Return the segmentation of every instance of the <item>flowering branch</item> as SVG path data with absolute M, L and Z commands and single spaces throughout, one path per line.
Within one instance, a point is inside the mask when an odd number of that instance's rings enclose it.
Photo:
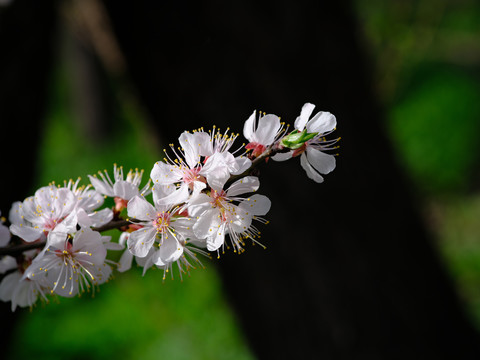
M 220 133 L 219 129 L 207 132 L 202 129 L 180 134 L 178 148 L 171 144 L 171 152 L 165 151 L 165 160 L 154 163 L 148 183 L 141 187 L 143 171 L 131 170 L 125 175 L 122 167 L 114 166 L 112 178 L 106 171 L 89 176 L 90 184 L 80 186 L 80 180 L 65 182 L 63 186 L 50 185 L 36 190 L 35 195 L 13 204 L 9 214 L 9 227 L 0 222 L 0 273 L 6 274 L 0 284 L 0 300 L 11 301 L 13 311 L 17 307 L 33 306 L 38 299 L 48 302 L 50 295 L 71 297 L 98 286 L 110 279 L 114 268 L 121 272 L 130 269 L 134 260 L 146 271 L 152 267 L 164 269 L 164 277 L 176 267 L 180 277 L 202 264 L 197 254 L 209 257 L 209 252 L 221 253 L 226 248 L 242 254 L 248 240 L 259 243 L 259 231 L 254 223 L 269 223 L 263 217 L 268 213 L 271 203 L 267 196 L 256 194 L 260 184 L 257 167 L 271 158 L 275 161 L 284 161 L 298 156 L 307 176 L 317 182 L 323 182 L 322 174 L 327 174 L 335 168 L 335 157 L 327 152 L 337 148 L 336 143 L 339 139 L 325 139 L 336 127 L 336 118 L 328 112 L 320 112 L 311 118 L 314 105 L 306 103 L 294 123 L 294 130 L 290 132 L 276 115 L 253 113 L 245 122 L 243 134 L 249 142 L 244 149 L 230 150 L 239 134 Z M 107 251 L 123 251 L 118 263 L 107 259 Z M 115 203 L 113 208 L 100 209 L 107 197 L 112 197 Z M 120 235 L 117 239 L 100 234 L 118 228 Z
M 9 255 L 14 256 L 26 251 L 33 249 L 43 248 L 46 244 L 45 240 L 41 241 L 37 241 L 32 243 L 25 243 L 14 245 L 12 244 L 6 247 L 0 247 L 0 256 Z M 136 221 L 128 220 L 113 220 L 106 224 L 101 226 L 92 228 L 93 231 L 102 232 L 109 230 L 115 229 L 119 229 L 130 225 Z

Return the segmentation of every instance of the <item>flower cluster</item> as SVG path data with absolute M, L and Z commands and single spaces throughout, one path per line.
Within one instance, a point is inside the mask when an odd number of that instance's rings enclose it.
M 112 177 L 105 171 L 89 176 L 90 184 L 80 186 L 80 180 L 64 182 L 63 186 L 52 184 L 37 190 L 34 195 L 12 205 L 8 218 L 10 225 L 6 226 L 4 217 L 0 224 L 0 273 L 4 275 L 0 285 L 0 300 L 11 301 L 13 311 L 18 307 L 32 307 L 39 298 L 48 303 L 51 296 L 73 297 L 87 291 L 94 292 L 96 287 L 110 279 L 114 268 L 121 272 L 130 269 L 134 261 L 146 271 L 152 267 L 163 269 L 164 278 L 176 268 L 180 276 L 203 264 L 197 254 L 209 257 L 211 251 L 220 256 L 227 248 L 242 254 L 248 239 L 263 246 L 259 241 L 260 232 L 257 226 L 268 222 L 264 217 L 272 204 L 267 197 L 257 193 L 261 182 L 252 170 L 270 158 L 280 162 L 300 155 L 300 161 L 308 176 L 317 182 L 323 182 L 322 174 L 327 174 L 335 168 L 335 156 L 324 152 L 337 148 L 335 144 L 339 139 L 325 139 L 336 127 L 335 117 L 331 113 L 319 112 L 309 120 L 315 105 L 305 104 L 290 133 L 277 115 L 254 112 L 245 122 L 243 134 L 249 143 L 234 147 L 238 134 L 214 128 L 208 132 L 203 129 L 181 133 L 177 146 L 171 144 L 163 160 L 154 163 L 148 182 L 142 187 L 143 171 L 131 170 L 125 176 L 122 167 L 114 166 Z M 120 235 L 116 241 L 110 236 L 102 236 L 102 231 L 118 228 Z M 109 260 L 107 250 L 122 251 L 118 261 Z M 114 205 L 102 207 L 106 198 L 112 198 Z

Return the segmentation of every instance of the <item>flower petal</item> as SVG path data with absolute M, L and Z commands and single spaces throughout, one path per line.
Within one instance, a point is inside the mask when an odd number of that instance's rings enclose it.
M 306 153 L 303 153 L 300 158 L 300 162 L 302 167 L 306 172 L 308 177 L 318 183 L 322 183 L 324 180 L 322 176 L 310 165 L 305 154 Z
M 32 306 L 36 302 L 37 298 L 37 294 L 35 290 L 34 282 L 22 279 L 18 284 L 12 296 L 11 303 L 13 312 L 17 306 L 23 307 Z
M 83 191 L 81 196 L 78 197 L 77 208 L 79 207 L 85 209 L 89 213 L 93 211 L 99 207 L 104 203 L 104 197 L 98 192 L 93 190 Z M 71 211 L 71 207 L 64 207 L 63 214 L 67 214 Z M 68 200 L 64 202 L 64 205 L 71 201 L 72 204 L 74 204 L 74 200 Z
M 278 153 L 272 157 L 271 158 L 276 161 L 285 161 L 291 159 L 293 154 L 293 151 L 289 151 L 289 152 L 282 153 Z
M 113 189 L 110 185 L 103 181 L 97 178 L 96 176 L 88 175 L 89 178 L 91 183 L 94 187 L 96 191 L 103 195 L 106 195 L 111 197 L 115 196 L 114 193 Z
M 247 176 L 243 178 L 239 180 L 238 180 L 231 185 L 226 192 L 228 197 L 232 196 L 236 196 L 242 194 L 251 192 L 255 192 L 259 188 L 260 184 L 258 178 L 253 176 Z
M 209 251 L 214 251 L 221 247 L 224 243 L 225 239 L 225 226 L 219 225 L 214 233 L 206 239 L 207 249 Z
M 254 140 L 250 140 L 259 143 L 265 146 L 271 145 L 274 141 L 277 134 L 281 126 L 279 117 L 273 114 L 269 114 L 260 118 L 258 122 L 258 126 L 255 132 Z
M 164 263 L 168 264 L 178 260 L 183 253 L 183 246 L 176 240 L 174 236 L 168 236 L 168 238 L 165 237 L 162 243 L 159 248 L 159 257 Z
M 32 242 L 39 239 L 43 234 L 43 230 L 39 228 L 36 229 L 29 226 L 21 226 L 14 224 L 13 223 L 10 227 L 10 232 L 15 235 L 27 242 Z
M 22 222 L 24 223 L 24 219 L 33 224 L 41 224 L 45 221 L 43 216 L 38 216 L 41 210 L 43 209 L 39 208 L 37 210 L 37 204 L 34 198 L 35 197 L 29 197 L 24 200 L 24 202 L 19 206 L 20 208 L 20 212 L 21 216 L 23 216 Z
M 17 201 L 13 203 L 9 212 L 9 220 L 11 224 L 18 224 L 16 225 L 24 224 L 25 222 L 22 217 L 23 214 L 22 209 L 22 202 Z
M 201 216 L 202 213 L 212 208 L 212 206 L 210 202 L 212 200 L 211 197 L 203 193 L 201 193 L 191 199 L 188 204 L 188 212 L 190 216 Z
M 194 141 L 197 147 L 198 147 L 198 151 L 199 155 L 204 156 L 211 156 L 213 153 L 213 141 L 211 141 L 211 138 L 209 134 L 205 132 L 201 131 L 194 133 Z
M 136 219 L 146 221 L 151 220 L 154 218 L 156 211 L 154 207 L 145 199 L 139 196 L 136 196 L 128 202 L 127 207 L 128 216 Z
M 315 107 L 316 106 L 310 103 L 307 103 L 303 105 L 300 116 L 295 120 L 294 125 L 295 129 L 302 131 L 305 127 L 309 118 Z
M 326 154 L 316 149 L 311 147 L 307 147 L 306 151 L 306 155 L 309 163 L 321 174 L 327 174 L 335 169 L 336 163 L 335 156 L 328 154 Z
M 123 180 L 119 180 L 114 184 L 113 188 L 114 192 L 114 196 L 117 196 L 128 201 L 129 200 L 133 198 L 135 196 L 139 195 L 139 191 L 138 186 L 130 182 Z
M 11 236 L 10 232 L 7 226 L 4 225 L 0 223 L 0 247 L 4 247 L 5 246 L 9 243 Z
M 71 233 L 75 231 L 76 231 L 76 227 L 79 220 L 78 214 L 80 213 L 80 218 L 82 214 L 86 215 L 85 210 L 81 209 L 77 209 L 79 210 L 74 211 L 67 216 L 63 221 L 57 224 L 53 230 L 54 232 L 58 232 L 66 234 L 67 233 Z M 88 220 L 87 223 L 90 223 L 90 220 Z
M 67 188 L 61 188 L 56 191 L 55 197 L 52 202 L 53 202 L 54 214 L 51 215 L 56 218 L 62 218 L 68 215 L 72 211 L 75 206 L 76 200 L 75 196 L 71 190 Z M 100 196 L 102 200 L 103 203 L 103 197 Z M 97 192 L 92 191 L 93 194 Z
M 126 250 L 127 251 L 124 251 L 118 263 L 118 268 L 116 269 L 120 272 L 124 272 L 130 269 L 132 264 L 133 259 L 133 255 L 130 251 Z
M 193 184 L 193 188 L 192 192 L 191 197 L 194 197 L 200 194 L 202 190 L 206 188 L 207 185 L 204 182 L 200 181 L 194 181 Z
M 271 201 L 267 197 L 263 195 L 256 194 L 241 202 L 239 206 L 243 210 L 247 211 L 247 216 L 249 212 L 254 215 L 258 215 L 262 216 L 267 214 L 270 209 L 271 205 Z
M 188 189 L 189 189 L 188 185 L 184 184 L 182 184 L 179 188 L 172 192 L 168 195 L 167 196 L 162 198 L 158 198 L 156 201 L 156 205 L 174 205 L 183 203 L 187 201 L 190 195 Z
M 218 209 L 214 208 L 204 212 L 197 220 L 194 225 L 193 229 L 195 236 L 199 238 L 199 239 L 203 239 L 212 235 L 217 229 L 221 222 L 218 216 L 220 213 Z
M 91 226 L 95 227 L 99 227 L 104 225 L 111 221 L 113 218 L 113 214 L 112 210 L 108 208 L 105 208 L 101 210 L 88 215 L 90 219 L 92 225 Z
M 14 292 L 20 281 L 22 277 L 22 275 L 17 271 L 14 272 L 5 276 L 2 280 L 0 284 L 0 300 L 4 301 L 6 302 L 11 300 Z
M 230 176 L 230 174 L 226 160 L 227 154 L 216 153 L 210 157 L 209 157 L 205 164 L 200 173 L 205 176 L 210 187 L 216 190 L 222 190 L 224 185 Z
M 198 141 L 196 141 L 195 135 L 185 131 L 180 136 L 178 140 L 180 145 L 183 149 L 185 160 L 189 167 L 193 168 L 198 165 L 200 158 L 199 152 Z
M 154 185 L 158 184 L 163 185 L 167 185 L 175 183 L 180 181 L 183 176 L 183 172 L 179 170 L 175 167 L 171 165 L 160 162 L 156 162 L 153 167 L 150 175 Z
M 231 171 L 232 176 L 233 175 L 237 175 L 241 174 L 251 167 L 252 163 L 252 161 L 246 157 L 244 156 L 240 156 L 235 158 L 236 165 L 235 168 L 236 168 L 235 171 Z
M 82 253 L 80 252 L 85 252 L 90 255 L 85 255 L 88 261 L 96 265 L 102 265 L 106 257 L 107 251 L 102 241 L 100 233 L 92 230 L 88 228 L 83 228 L 76 233 L 73 240 L 72 251 Z M 77 253 L 77 258 L 81 258 L 83 256 Z
M 317 133 L 322 134 L 328 132 L 332 130 L 336 127 L 336 119 L 334 115 L 328 112 L 319 112 L 306 124 L 307 132 L 312 133 Z
M 11 256 L 7 255 L 4 255 L 0 260 L 0 274 L 4 274 L 5 272 L 9 270 L 14 269 L 17 267 L 17 263 L 15 258 Z
M 151 249 L 156 237 L 156 229 L 153 227 L 145 227 L 131 233 L 127 241 L 127 245 L 130 252 L 134 255 L 140 257 L 145 257 L 148 253 L 150 249 Z
M 255 132 L 255 125 L 256 111 L 254 111 L 251 115 L 246 121 L 244 125 L 243 132 L 244 137 L 251 142 L 255 140 L 252 140 Z
M 253 217 L 253 214 L 239 207 L 239 210 L 238 210 L 236 215 L 233 220 L 230 224 L 230 230 L 238 234 L 239 234 L 243 233 L 247 231 L 251 225 Z
M 87 227 L 92 226 L 92 222 L 88 215 L 84 209 L 81 208 L 76 211 L 77 221 L 78 219 L 78 224 L 84 227 Z M 59 224 L 56 228 L 57 228 L 57 232 L 62 232 L 67 233 L 69 232 L 62 229 L 62 231 Z

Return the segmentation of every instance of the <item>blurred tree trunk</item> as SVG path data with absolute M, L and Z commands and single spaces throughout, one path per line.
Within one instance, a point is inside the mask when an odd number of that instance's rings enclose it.
M 8 6 L 0 8 L 0 124 L 1 131 L 0 150 L 2 166 L 0 208 L 2 215 L 7 218 L 11 206 L 14 201 L 21 201 L 32 193 L 32 188 L 35 184 L 34 177 L 37 167 L 35 162 L 37 149 L 42 132 L 41 126 L 47 103 L 51 68 L 53 63 L 53 49 L 56 19 L 55 1 L 41 1 L 15 0 Z M 11 303 L 0 302 L 0 310 L 2 322 L 2 336 L 0 342 L 4 356 L 9 345 L 16 313 L 11 313 Z
M 338 133 L 342 139 L 337 169 L 320 185 L 308 180 L 298 161 L 280 164 L 271 163 L 262 173 L 263 185 L 260 190 L 272 199 L 271 225 L 261 227 L 268 250 L 250 246 L 244 255 L 225 254 L 218 262 L 224 286 L 256 355 L 264 359 L 313 357 L 325 359 L 416 359 L 435 358 L 476 359 L 480 357 L 479 338 L 466 317 L 421 220 L 402 174 L 397 166 L 383 127 L 383 116 L 371 92 L 371 79 L 359 41 L 350 2 L 291 1 L 193 2 L 124 2 L 104 0 L 125 55 L 133 82 L 164 139 L 172 143 L 182 131 L 203 126 L 207 129 L 214 124 L 240 131 L 253 108 L 281 115 L 283 120 L 292 123 L 304 102 L 312 102 L 338 116 Z

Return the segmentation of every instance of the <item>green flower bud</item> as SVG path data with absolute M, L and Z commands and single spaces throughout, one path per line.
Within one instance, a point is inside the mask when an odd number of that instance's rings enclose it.
M 307 141 L 315 137 L 318 133 L 308 133 L 305 128 L 301 133 L 297 130 L 292 131 L 292 132 L 284 137 L 281 141 L 281 143 L 283 146 L 293 150 L 300 148 Z

